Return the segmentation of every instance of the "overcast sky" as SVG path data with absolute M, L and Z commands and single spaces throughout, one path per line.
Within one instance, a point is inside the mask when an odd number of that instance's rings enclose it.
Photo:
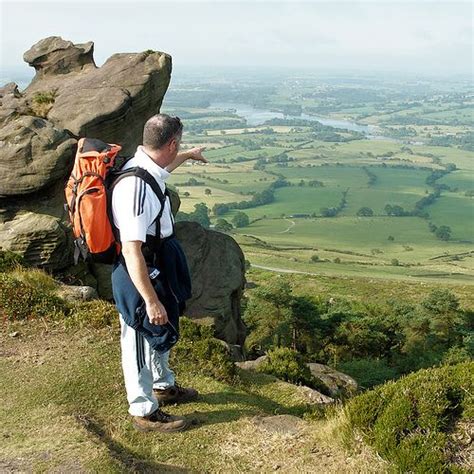
M 212 2 L 190 1 L 144 1 L 138 2 L 96 1 L 25 2 L 1 0 L 1 56 L 2 76 L 12 69 L 28 68 L 22 60 L 23 53 L 39 40 L 48 36 L 61 36 L 76 43 L 95 41 L 95 60 L 99 66 L 114 52 L 135 52 L 150 49 L 164 51 L 172 55 L 175 69 L 197 66 L 230 66 L 308 68 L 316 71 L 345 70 L 410 72 L 432 74 L 470 74 L 472 66 L 472 2 L 438 1 L 330 1 L 264 1 Z

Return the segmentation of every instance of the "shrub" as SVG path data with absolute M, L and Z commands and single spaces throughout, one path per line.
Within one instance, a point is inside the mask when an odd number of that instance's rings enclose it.
M 15 268 L 23 263 L 23 259 L 20 255 L 13 252 L 9 251 L 0 250 L 0 272 L 5 272 Z
M 315 382 L 312 376 L 309 368 L 306 364 L 301 354 L 294 350 L 289 348 L 281 347 L 268 351 L 266 360 L 258 367 L 258 371 L 270 374 L 276 377 L 289 382 L 292 383 L 302 384 L 312 386 Z
M 347 416 L 346 435 L 352 436 L 355 430 L 359 431 L 368 443 L 375 447 L 379 454 L 396 464 L 400 472 L 450 472 L 455 468 L 452 464 L 455 455 L 456 445 L 448 441 L 449 430 L 458 421 L 467 420 L 474 415 L 474 405 L 472 395 L 474 388 L 474 381 L 472 377 L 474 363 L 470 362 L 451 366 L 421 370 L 411 374 L 395 382 L 389 382 L 352 400 L 345 408 Z
M 390 367 L 384 359 L 362 358 L 342 362 L 338 365 L 337 369 L 349 375 L 355 379 L 362 388 L 368 389 L 386 382 L 397 377 L 397 369 Z
M 59 285 L 49 274 L 42 270 L 37 268 L 31 268 L 17 267 L 9 272 L 10 277 L 18 280 L 28 285 L 41 291 L 55 292 L 59 286 Z
M 33 114 L 43 118 L 46 118 L 50 110 L 54 103 L 57 93 L 56 89 L 51 91 L 43 92 L 36 92 L 33 97 L 31 105 L 31 111 Z
M 173 361 L 181 371 L 189 371 L 196 372 L 228 382 L 232 382 L 235 378 L 236 372 L 235 366 L 231 358 L 230 353 L 224 342 L 217 340 L 213 335 L 213 329 L 209 326 L 197 324 L 183 316 L 180 320 L 180 339 L 172 353 Z
M 25 319 L 32 317 L 51 317 L 64 316 L 68 309 L 66 303 L 60 298 L 46 288 L 37 288 L 26 282 L 6 273 L 0 273 L 0 314 L 3 318 L 11 321 Z
M 114 305 L 104 300 L 96 300 L 80 303 L 74 308 L 65 322 L 67 327 L 93 328 L 98 329 L 107 326 L 111 326 L 118 323 L 118 314 Z

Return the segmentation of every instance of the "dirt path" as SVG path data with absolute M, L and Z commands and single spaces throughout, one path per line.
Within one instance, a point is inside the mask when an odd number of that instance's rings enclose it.
M 287 220 L 289 223 L 290 221 L 290 226 L 286 229 L 282 231 L 276 233 L 278 234 L 282 234 L 288 232 L 296 225 L 295 221 L 290 220 L 288 219 L 284 219 Z

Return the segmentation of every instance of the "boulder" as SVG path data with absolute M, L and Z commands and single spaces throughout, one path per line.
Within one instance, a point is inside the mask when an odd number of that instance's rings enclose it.
M 325 386 L 326 386 L 331 396 L 336 397 L 348 397 L 357 393 L 358 388 L 358 384 L 353 378 L 330 367 L 322 364 L 314 363 L 307 364 L 310 369 L 311 373 L 315 379 Z
M 63 182 L 71 168 L 77 136 L 90 136 L 114 143 L 124 144 L 123 154 L 131 154 L 140 142 L 144 123 L 151 115 L 158 113 L 171 76 L 171 57 L 165 53 L 149 51 L 143 53 L 115 54 L 100 68 L 96 67 L 93 57 L 94 43 L 74 44 L 59 37 L 52 37 L 39 41 L 23 57 L 36 71 L 36 76 L 24 92 L 20 92 L 16 84 L 10 83 L 0 89 L 0 223 L 0 247 L 16 249 L 25 256 L 26 263 L 59 270 L 70 264 L 70 239 L 62 224 L 66 218 L 63 208 Z M 104 294 L 109 290 L 99 281 L 99 291 Z M 173 201 L 179 206 L 179 197 Z M 97 269 L 100 279 L 103 272 Z M 26 221 L 31 218 L 31 225 Z
M 249 360 L 241 362 L 236 362 L 236 365 L 240 368 L 246 370 L 257 370 L 260 365 L 267 359 L 267 355 L 263 355 L 254 360 Z
M 67 230 L 58 218 L 42 214 L 36 214 L 31 212 L 19 213 L 13 220 L 6 222 L 0 226 L 0 248 L 19 253 L 28 264 L 49 269 L 62 269 L 72 264 L 72 247 Z
M 306 386 L 297 386 L 297 390 L 302 397 L 309 404 L 330 404 L 336 401 L 332 398 L 323 394 L 316 390 Z
M 182 245 L 189 264 L 193 287 L 192 296 L 187 305 L 186 316 L 193 318 L 199 318 L 210 316 L 214 319 L 214 324 L 216 337 L 224 340 L 230 344 L 242 345 L 245 339 L 246 330 L 240 315 L 240 302 L 245 283 L 245 267 L 244 256 L 239 246 L 231 236 L 222 233 L 205 229 L 197 223 L 191 222 L 177 222 L 176 227 L 176 234 Z
M 55 128 L 50 122 L 42 118 L 30 116 L 18 116 L 17 118 L 4 124 L 0 130 L 0 197 L 24 195 L 35 192 L 44 188 L 63 178 L 66 172 L 72 164 L 74 147 L 76 140 L 70 137 L 64 130 Z
M 70 41 L 63 40 L 61 37 L 53 36 L 41 40 L 24 53 L 23 60 L 36 69 L 36 75 L 32 82 L 36 82 L 49 76 L 64 75 L 74 72 L 79 72 L 96 68 L 93 57 L 94 43 L 90 42 L 75 45 Z
M 307 363 L 312 375 L 322 391 L 328 394 L 332 397 L 339 398 L 352 396 L 357 393 L 358 385 L 356 381 L 351 377 L 343 373 L 337 371 L 325 365 L 316 363 Z M 314 398 L 314 403 L 331 403 L 333 399 L 320 393 L 320 392 L 304 386 L 299 389 L 308 401 Z M 235 362 L 238 367 L 245 370 L 257 370 L 266 360 L 268 356 L 264 355 L 256 359 L 242 362 Z
M 88 301 L 92 300 L 98 297 L 97 291 L 93 288 L 89 286 L 82 286 L 62 285 L 57 292 L 58 296 L 64 299 L 69 302 L 76 303 L 74 302 Z

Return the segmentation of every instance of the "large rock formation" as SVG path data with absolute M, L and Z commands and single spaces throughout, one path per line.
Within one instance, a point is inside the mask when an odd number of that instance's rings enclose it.
M 63 183 L 71 168 L 78 136 L 100 137 L 104 141 L 122 144 L 124 154 L 132 153 L 140 142 L 144 123 L 151 115 L 158 113 L 170 80 L 171 70 L 171 57 L 166 53 L 150 51 L 141 53 L 115 54 L 98 69 L 94 63 L 92 42 L 75 45 L 58 37 L 50 37 L 40 41 L 24 54 L 24 60 L 36 69 L 36 76 L 24 92 L 20 92 L 16 84 L 10 83 L 0 89 L 0 223 L 6 227 L 0 232 L 0 247 L 21 252 L 28 263 L 56 270 L 66 267 L 71 264 L 71 253 L 63 250 L 69 246 L 68 235 L 61 223 L 64 219 L 62 192 Z M 30 227 L 24 224 L 25 218 L 35 223 Z

